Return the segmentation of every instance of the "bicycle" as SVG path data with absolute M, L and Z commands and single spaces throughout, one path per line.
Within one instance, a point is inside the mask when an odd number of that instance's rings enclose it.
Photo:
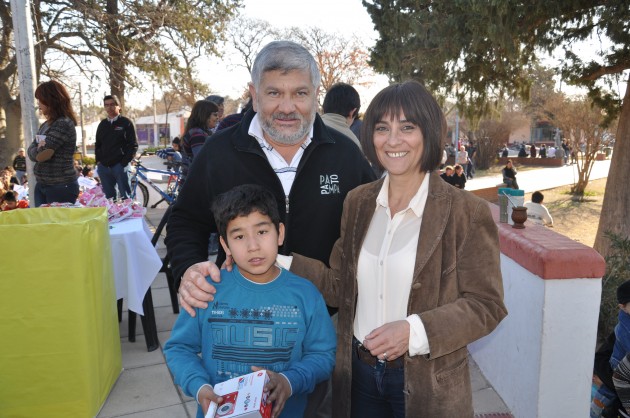
M 131 198 L 141 203 L 143 207 L 147 207 L 149 202 L 149 193 L 147 184 L 153 188 L 162 198 L 158 201 L 150 207 L 155 209 L 161 202 L 166 201 L 169 206 L 174 203 L 177 197 L 179 190 L 181 175 L 181 171 L 177 170 L 162 170 L 150 168 L 143 165 L 141 161 L 142 154 L 139 158 L 133 160 L 133 163 L 130 177 L 131 191 Z M 169 175 L 165 191 L 156 184 L 148 177 L 148 173 L 156 173 L 162 175 Z

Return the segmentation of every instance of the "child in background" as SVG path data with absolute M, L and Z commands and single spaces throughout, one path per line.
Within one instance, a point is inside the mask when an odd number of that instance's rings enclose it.
M 280 221 L 276 200 L 272 193 L 257 185 L 242 185 L 219 196 L 212 208 L 220 236 L 220 243 L 234 262 L 233 271 L 221 270 L 221 283 L 212 283 L 217 290 L 214 300 L 207 309 L 197 309 L 195 318 L 182 309 L 164 350 L 167 363 L 177 383 L 188 396 L 195 397 L 199 405 L 196 417 L 203 418 L 211 402 L 219 403 L 223 400 L 213 392 L 213 385 L 263 368 L 269 371 L 270 380 L 266 387 L 269 393 L 268 401 L 273 403 L 272 417 L 302 417 L 306 406 L 307 394 L 313 390 L 316 384 L 330 378 L 335 361 L 336 335 L 322 296 L 313 284 L 277 266 L 276 261 L 278 250 L 284 239 L 284 226 Z
M 18 200 L 15 191 L 6 191 L 2 197 L 0 205 L 0 211 L 7 211 L 17 209 L 29 208 L 28 202 L 25 200 Z
M 615 341 L 613 351 L 610 360 L 610 365 L 614 373 L 619 364 L 630 351 L 630 279 L 621 284 L 617 289 L 617 298 L 619 309 L 618 322 L 615 327 L 614 331 L 615 335 Z M 591 418 L 597 418 L 601 416 L 602 411 L 614 403 L 617 397 L 615 390 L 605 385 L 601 385 L 594 398 L 591 404 Z

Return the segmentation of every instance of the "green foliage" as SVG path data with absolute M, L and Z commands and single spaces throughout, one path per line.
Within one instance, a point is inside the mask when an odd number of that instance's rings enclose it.
M 569 0 L 560 2 L 511 0 L 454 0 L 446 2 L 420 2 L 409 0 L 362 0 L 380 36 L 371 53 L 370 63 L 377 71 L 386 73 L 394 82 L 412 78 L 424 83 L 437 94 L 450 94 L 455 91 L 461 112 L 471 121 L 490 112 L 507 97 L 529 98 L 530 81 L 526 74 L 537 62 L 537 54 L 562 48 L 566 54 L 566 60 L 560 70 L 566 82 L 587 87 L 596 103 L 606 109 L 613 119 L 621 103 L 610 91 L 604 90 L 595 82 L 607 76 L 613 79 L 630 67 L 630 4 L 625 0 Z M 582 41 L 593 35 L 611 42 L 610 47 L 601 44 L 599 61 L 582 62 L 573 52 L 576 41 Z
M 90 165 L 93 167 L 96 165 L 96 161 L 95 158 L 84 156 L 82 158 L 82 164 L 83 166 Z
M 598 338 L 603 339 L 612 332 L 617 321 L 618 313 L 619 310 L 616 295 L 616 290 L 619 285 L 630 279 L 630 238 L 620 236 L 615 234 L 607 233 L 606 236 L 611 242 L 611 246 L 610 255 L 606 257 L 606 272 L 602 280 L 602 290 L 600 310 L 598 330 Z

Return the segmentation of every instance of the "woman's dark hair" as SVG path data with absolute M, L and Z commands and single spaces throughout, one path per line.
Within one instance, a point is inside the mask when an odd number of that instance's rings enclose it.
M 205 100 L 198 100 L 194 105 L 191 111 L 191 113 L 186 123 L 185 132 L 187 132 L 194 128 L 200 128 L 204 130 L 204 131 L 208 129 L 208 119 L 210 118 L 211 114 L 219 111 L 218 107 L 215 103 Z
M 91 165 L 87 165 L 82 168 L 82 175 L 85 177 L 87 177 L 89 173 L 89 172 L 93 170 L 93 167 Z
M 397 117 L 402 110 L 406 120 L 415 124 L 420 128 L 423 138 L 423 150 L 420 162 L 420 171 L 431 171 L 437 169 L 441 163 L 443 145 L 445 142 L 447 130 L 446 120 L 441 108 L 433 96 L 419 83 L 415 81 L 408 81 L 388 86 L 379 92 L 371 102 L 365 113 L 361 130 L 361 143 L 364 152 L 369 161 L 383 171 L 384 169 L 377 156 L 373 141 L 375 125 L 385 118 Z
M 70 118 L 76 127 L 77 123 L 77 118 L 72 108 L 70 97 L 65 87 L 60 83 L 54 80 L 50 80 L 39 85 L 35 91 L 35 98 L 45 105 L 47 106 L 47 119 L 52 122 L 64 116 Z
M 255 211 L 269 217 L 278 231 L 279 229 L 280 218 L 277 201 L 271 191 L 259 185 L 249 184 L 245 184 L 236 187 L 218 196 L 212 206 L 212 210 L 217 228 L 220 236 L 227 240 L 226 232 L 229 222 L 241 216 L 247 216 Z

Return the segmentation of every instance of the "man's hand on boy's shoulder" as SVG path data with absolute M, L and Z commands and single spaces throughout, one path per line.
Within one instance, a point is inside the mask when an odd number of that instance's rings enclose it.
M 214 393 L 212 386 L 208 385 L 203 385 L 199 390 L 197 397 L 197 402 L 201 405 L 204 415 L 206 415 L 209 408 L 211 402 L 215 402 L 218 406 L 222 401 L 222 397 L 221 397 Z
M 268 401 L 273 403 L 271 418 L 275 418 L 279 417 L 283 410 L 286 402 L 291 395 L 291 386 L 288 380 L 284 375 L 268 370 L 266 371 L 269 376 L 269 381 L 265 386 L 264 390 L 269 393 Z M 252 371 L 257 371 L 264 370 L 266 369 L 252 366 Z
M 214 263 L 208 261 L 204 261 L 190 266 L 185 272 L 181 279 L 179 289 L 180 301 L 181 307 L 187 311 L 194 318 L 196 314 L 194 308 L 200 308 L 204 309 L 208 307 L 208 302 L 214 301 L 214 295 L 216 291 L 215 287 L 206 281 L 206 276 L 210 276 L 213 281 L 217 283 L 220 282 L 220 271 Z

